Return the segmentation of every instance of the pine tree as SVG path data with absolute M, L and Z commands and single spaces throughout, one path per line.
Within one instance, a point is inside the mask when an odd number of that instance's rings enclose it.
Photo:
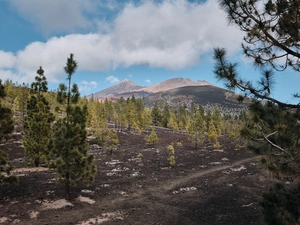
M 222 116 L 220 112 L 218 107 L 216 106 L 215 106 L 212 113 L 211 118 L 213 120 L 215 128 L 216 128 L 218 134 L 221 135 L 222 133 L 222 125 L 221 127 Z
M 168 127 L 168 122 L 170 118 L 170 112 L 168 104 L 165 104 L 163 108 L 162 115 L 162 126 L 166 128 Z
M 190 119 L 187 126 L 187 129 L 190 136 L 189 138 L 191 142 L 195 145 L 196 148 L 201 144 L 204 142 L 205 136 L 206 126 L 203 118 L 199 109 L 194 108 L 194 109 L 190 117 Z
M 168 127 L 174 130 L 178 130 L 179 128 L 178 123 L 177 125 L 177 120 L 176 115 L 174 111 L 171 111 L 170 113 L 170 117 L 168 123 Z
M 180 130 L 184 130 L 186 129 L 187 121 L 187 117 L 186 108 L 184 106 L 180 106 L 177 111 L 177 123 Z
M 51 125 L 54 120 L 54 117 L 50 111 L 49 104 L 45 98 L 42 93 L 48 91 L 46 78 L 44 75 L 44 71 L 41 67 L 37 72 L 38 75 L 35 78 L 35 82 L 31 86 L 31 97 L 27 105 L 27 114 L 25 118 L 24 131 L 23 146 L 24 144 L 25 161 L 27 165 L 33 165 L 37 167 L 42 162 L 46 162 L 48 151 L 47 145 L 51 137 Z
M 116 132 L 114 129 L 107 129 L 104 136 L 103 145 L 104 149 L 110 152 L 111 156 L 118 145 L 119 144 L 119 140 Z
M 10 108 L 3 106 L 3 105 L 2 101 L 6 95 L 4 85 L 2 84 L 2 80 L 0 80 L 0 144 L 5 138 L 5 140 L 9 139 L 14 129 L 13 114 L 12 110 Z M 10 175 L 11 170 L 12 171 L 13 167 L 9 162 L 9 157 L 3 145 L 1 145 L 0 148 L 0 183 L 12 183 L 17 182 L 17 178 L 14 176 Z
M 154 147 L 154 146 L 159 140 L 159 139 L 155 131 L 155 129 L 152 129 L 151 133 L 150 135 L 146 135 L 144 139 L 146 142 L 146 144 L 151 146 Z
M 272 93 L 275 81 L 274 79 L 275 71 L 279 72 L 290 68 L 300 73 L 300 66 L 299 62 L 300 58 L 300 38 L 299 34 L 300 26 L 299 18 L 300 14 L 300 6 L 299 1 L 277 0 L 260 1 L 234 0 L 221 0 L 220 3 L 227 15 L 229 21 L 238 26 L 245 33 L 242 45 L 243 51 L 246 56 L 253 60 L 254 66 L 260 69 L 262 73 L 259 80 L 256 82 L 251 78 L 240 77 L 237 71 L 237 63 L 228 62 L 226 49 L 217 47 L 214 51 L 214 57 L 216 61 L 214 72 L 218 79 L 224 81 L 224 84 L 230 89 L 240 89 L 244 94 L 237 100 L 241 101 L 246 97 L 251 97 L 254 99 L 249 108 L 250 113 L 249 118 L 246 122 L 241 131 L 241 136 L 247 139 L 249 143 L 248 147 L 257 153 L 262 155 L 261 163 L 269 171 L 277 177 L 279 177 L 283 174 L 295 175 L 297 178 L 300 171 L 300 165 L 299 161 L 300 155 L 300 123 L 298 122 L 300 117 L 300 104 L 290 104 L 272 97 Z M 264 195 L 264 199 L 267 200 L 267 205 L 263 205 L 264 209 L 264 214 L 272 215 L 273 220 L 265 220 L 269 224 L 299 224 L 300 218 L 299 211 L 294 209 L 290 210 L 290 206 L 294 204 L 299 205 L 299 199 L 293 197 L 293 190 L 289 190 L 279 191 L 275 194 L 270 190 L 268 195 Z M 275 211 L 268 208 L 272 203 L 275 207 Z M 299 99 L 300 95 L 297 93 L 293 96 Z
M 24 84 L 26 83 L 23 83 L 22 86 L 19 86 L 18 95 L 16 98 L 16 104 L 15 111 L 19 111 L 20 123 L 22 127 L 22 130 L 24 130 L 25 121 L 25 117 L 27 114 L 27 105 L 29 98 L 29 87 Z
M 208 136 L 209 141 L 213 143 L 217 141 L 218 135 L 217 131 L 214 125 L 214 124 L 212 119 L 209 124 L 207 138 Z
M 161 112 L 159 108 L 157 103 L 156 102 L 152 108 L 151 113 L 152 121 L 152 125 L 156 126 L 160 126 L 161 124 L 162 117 Z
M 135 102 L 135 98 L 133 101 L 128 98 L 126 101 L 126 120 L 128 125 L 128 129 L 129 131 L 135 122 L 136 124 L 136 119 Z M 137 126 L 137 124 L 134 125 Z
M 88 149 L 86 125 L 87 115 L 87 106 L 82 107 L 75 105 L 78 101 L 80 95 L 76 83 L 71 87 L 71 78 L 77 68 L 77 63 L 73 58 L 73 54 L 71 54 L 67 61 L 66 67 L 64 67 L 65 71 L 68 75 L 68 86 L 60 84 L 57 97 L 58 102 L 64 105 L 66 112 L 64 117 L 57 120 L 53 129 L 53 135 L 49 145 L 51 153 L 50 158 L 50 168 L 56 168 L 58 173 L 57 176 L 57 180 L 65 185 L 65 199 L 70 200 L 70 185 L 75 185 L 78 180 L 81 180 L 87 184 L 93 181 L 96 171 L 96 167 L 93 161 L 94 159 L 93 155 L 88 154 Z
M 169 152 L 168 156 L 169 154 L 168 160 L 168 164 L 170 168 L 173 168 L 174 167 L 176 162 L 175 159 L 175 150 L 173 142 L 172 145 L 171 143 L 168 147 Z
M 115 105 L 115 110 L 116 114 L 115 117 L 115 123 L 118 125 L 116 126 L 122 130 L 125 126 L 126 127 L 127 122 L 126 118 L 126 114 L 127 110 L 126 103 L 125 99 L 122 96 Z

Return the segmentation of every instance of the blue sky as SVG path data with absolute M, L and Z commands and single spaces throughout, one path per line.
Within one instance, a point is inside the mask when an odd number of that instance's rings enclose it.
M 215 85 L 222 87 L 222 83 L 216 80 L 212 71 L 213 67 L 212 52 L 214 47 L 227 47 L 231 60 L 240 62 L 238 69 L 242 76 L 254 81 L 259 73 L 252 68 L 251 62 L 244 60 L 240 50 L 243 33 L 236 27 L 228 24 L 225 14 L 220 9 L 216 0 L 199 1 L 177 0 L 137 0 L 131 1 L 121 0 L 0 0 L 0 79 L 4 80 L 8 79 L 20 83 L 33 83 L 38 67 L 42 66 L 48 81 L 50 89 L 55 90 L 61 82 L 66 82 L 66 75 L 63 70 L 67 59 L 72 52 L 78 64 L 78 69 L 71 79 L 80 86 L 81 95 L 88 95 L 109 87 L 125 79 L 129 79 L 141 86 L 148 86 L 175 77 L 185 77 L 194 80 L 205 80 Z M 289 70 L 282 73 L 278 73 L 274 92 L 272 96 L 284 102 L 294 103 L 298 101 L 292 98 L 292 94 L 298 92 L 300 81 L 298 74 Z

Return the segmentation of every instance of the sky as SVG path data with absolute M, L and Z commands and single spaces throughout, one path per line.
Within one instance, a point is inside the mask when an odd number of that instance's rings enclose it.
M 229 24 L 226 16 L 219 6 L 217 0 L 89 0 L 0 0 L 0 80 L 12 80 L 15 84 L 32 83 L 40 66 L 44 69 L 50 90 L 56 90 L 60 83 L 66 83 L 67 76 L 63 69 L 71 52 L 78 64 L 78 69 L 72 77 L 72 83 L 77 83 L 80 90 L 81 96 L 89 95 L 114 85 L 123 80 L 128 79 L 141 86 L 149 86 L 171 78 L 184 77 L 195 81 L 204 80 L 216 86 L 223 87 L 222 82 L 218 82 L 213 73 L 213 47 L 223 47 L 227 49 L 231 60 L 239 63 L 238 71 L 242 76 L 254 81 L 259 76 L 259 71 L 254 70 L 250 60 L 245 60 L 241 52 L 241 44 L 244 34 L 236 26 Z M 271 96 L 287 103 L 294 103 L 299 101 L 291 96 L 299 91 L 300 75 L 290 70 L 276 74 L 276 84 Z

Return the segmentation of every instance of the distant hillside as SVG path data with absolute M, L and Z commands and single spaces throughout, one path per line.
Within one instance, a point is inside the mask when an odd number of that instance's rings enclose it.
M 129 92 L 143 88 L 143 87 L 138 85 L 131 81 L 127 79 L 126 79 L 121 82 L 113 86 L 93 94 L 94 99 L 116 98 L 115 97 L 115 95 L 119 95 L 123 93 Z M 90 95 L 89 95 L 88 98 L 92 96 Z
M 202 105 L 207 110 L 211 110 L 216 104 L 221 109 L 222 113 L 234 115 L 238 115 L 242 111 L 246 110 L 246 104 L 239 104 L 237 101 L 237 95 L 217 86 L 212 85 L 205 81 L 197 81 L 195 82 L 187 78 L 173 78 L 148 87 L 142 87 L 127 79 L 114 86 L 98 92 L 94 94 L 94 98 L 103 100 L 103 99 L 107 98 L 112 101 L 116 101 L 122 97 L 126 99 L 135 96 L 135 98 L 142 98 L 145 106 L 152 107 L 157 102 L 162 102 L 167 104 L 171 107 L 177 107 L 184 105 L 189 108 L 193 102 L 197 105 Z
M 157 93 L 158 92 L 165 91 L 176 88 L 187 86 L 196 86 L 209 85 L 211 84 L 205 81 L 199 81 L 195 82 L 187 78 L 172 78 L 151 86 L 140 89 L 143 90 L 147 92 Z
M 132 97 L 133 94 L 136 98 L 143 98 L 148 96 L 153 93 L 164 91 L 180 87 L 189 86 L 193 86 L 210 85 L 208 82 L 204 81 L 197 81 L 195 82 L 187 78 L 172 78 L 151 86 L 147 87 L 142 87 L 127 79 L 113 86 L 98 92 L 94 93 L 93 96 L 96 99 L 103 99 L 107 98 L 112 99 L 118 99 L 122 97 L 125 98 Z M 92 96 L 90 95 L 86 97 L 90 98 Z
M 186 86 L 152 94 L 143 99 L 144 103 L 147 107 L 151 107 L 158 102 L 162 102 L 167 104 L 172 107 L 176 108 L 183 105 L 190 107 L 192 102 L 198 105 L 202 105 L 207 110 L 209 110 L 217 104 L 223 113 L 240 114 L 240 112 L 245 110 L 247 104 L 241 104 L 236 101 L 237 95 L 229 92 L 225 89 L 211 85 L 204 85 L 202 86 Z

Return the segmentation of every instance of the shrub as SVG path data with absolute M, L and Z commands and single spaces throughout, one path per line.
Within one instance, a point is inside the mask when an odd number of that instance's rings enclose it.
M 154 146 L 158 141 L 159 140 L 157 135 L 154 129 L 152 129 L 152 131 L 150 135 L 146 135 L 144 139 L 146 142 L 146 144 L 151 146 L 154 147 Z
M 219 142 L 217 141 L 214 145 L 213 147 L 216 149 L 219 149 L 221 146 Z
M 175 157 L 176 156 L 172 155 L 168 158 L 168 161 L 169 167 L 173 168 L 176 162 L 175 161 Z

